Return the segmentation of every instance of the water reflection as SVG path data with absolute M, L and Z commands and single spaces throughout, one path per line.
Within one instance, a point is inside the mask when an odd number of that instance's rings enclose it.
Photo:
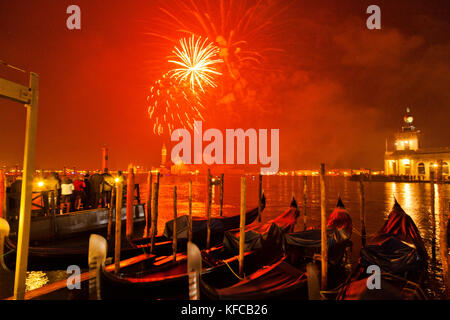
M 41 271 L 33 271 L 31 272 L 27 272 L 26 285 L 26 291 L 28 291 L 36 289 L 41 287 L 47 284 L 49 281 L 48 277 L 46 273 Z

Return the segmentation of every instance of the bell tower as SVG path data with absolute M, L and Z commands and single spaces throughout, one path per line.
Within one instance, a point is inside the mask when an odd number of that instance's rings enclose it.
M 407 108 L 406 113 L 403 119 L 404 123 L 400 132 L 395 133 L 395 142 L 396 150 L 410 150 L 415 151 L 420 148 L 420 130 L 417 130 L 413 124 L 414 119 L 409 108 Z

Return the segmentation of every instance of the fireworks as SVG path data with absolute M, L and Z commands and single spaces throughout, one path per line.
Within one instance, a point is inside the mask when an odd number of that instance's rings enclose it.
M 148 112 L 150 117 L 153 121 L 153 132 L 161 136 L 166 133 L 171 134 L 175 129 L 188 127 L 192 129 L 194 120 L 204 120 L 200 110 L 204 108 L 201 99 L 206 86 L 215 87 L 214 76 L 222 74 L 216 70 L 215 65 L 223 61 L 220 59 L 215 59 L 219 49 L 206 39 L 202 41 L 200 37 L 191 36 L 189 39 L 184 38 L 179 41 L 180 47 L 176 47 L 173 51 L 177 60 L 171 59 L 168 61 L 178 66 L 164 75 L 161 80 L 156 81 L 150 90 Z M 199 88 L 201 92 L 196 89 Z
M 282 51 L 277 47 L 280 43 L 284 22 L 283 16 L 288 10 L 289 6 L 284 2 L 276 2 L 260 0 L 242 0 L 238 1 L 228 0 L 217 0 L 213 1 L 205 0 L 175 0 L 171 1 L 163 1 L 160 9 L 164 15 L 159 33 L 148 33 L 166 41 L 176 42 L 180 33 L 201 35 L 215 42 L 219 49 L 219 54 L 225 64 L 227 75 L 234 80 L 238 80 L 244 71 L 247 75 L 254 75 L 255 70 L 265 70 L 273 68 L 269 56 L 278 54 Z
M 149 103 L 148 112 L 150 119 L 153 120 L 153 132 L 160 136 L 167 133 L 170 135 L 175 129 L 188 127 L 192 129 L 194 120 L 204 120 L 200 110 L 204 108 L 198 95 L 193 93 L 189 88 L 178 84 L 171 80 L 170 76 L 166 73 L 161 79 L 156 81 L 150 90 L 150 94 L 147 99 Z
M 204 85 L 214 87 L 218 86 L 214 82 L 214 75 L 222 75 L 217 70 L 215 65 L 224 61 L 221 59 L 215 59 L 220 49 L 211 42 L 207 43 L 208 39 L 202 41 L 200 36 L 196 41 L 195 36 L 191 36 L 188 40 L 184 38 L 179 41 L 180 48 L 176 47 L 173 52 L 178 59 L 179 60 L 169 60 L 169 62 L 175 64 L 179 67 L 169 71 L 170 77 L 178 81 L 179 83 L 188 82 L 191 90 L 195 93 L 196 91 L 196 87 L 199 87 L 203 93 L 204 91 Z
M 271 80 L 272 72 L 277 71 L 280 65 L 273 60 L 286 62 L 290 59 L 281 59 L 279 47 L 284 38 L 284 31 L 290 29 L 282 27 L 286 20 L 283 16 L 289 6 L 268 0 L 175 0 L 169 1 L 163 0 L 160 7 L 161 16 L 155 15 L 154 19 L 158 22 L 158 26 L 146 33 L 154 37 L 151 45 L 155 47 L 154 52 L 172 52 L 173 55 L 166 60 L 172 67 L 171 71 L 158 70 L 166 75 L 155 83 L 148 98 L 149 104 L 148 112 L 153 122 L 153 131 L 159 135 L 172 132 L 181 126 L 192 128 L 194 120 L 203 120 L 202 113 L 207 105 L 208 111 L 215 107 L 226 108 L 227 112 L 235 118 L 242 117 L 243 110 L 261 110 L 263 104 L 268 101 L 267 79 Z M 155 61 L 154 65 L 160 68 L 163 64 Z M 213 115 L 218 113 L 207 112 Z

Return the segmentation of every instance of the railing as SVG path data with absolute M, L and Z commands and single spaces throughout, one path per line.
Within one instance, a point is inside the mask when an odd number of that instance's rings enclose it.
M 33 191 L 32 194 L 32 216 L 50 216 L 58 214 L 60 211 L 60 202 L 57 195 L 57 191 Z M 6 192 L 6 216 L 10 219 L 18 218 L 20 207 L 21 192 L 16 193 Z M 134 204 L 141 204 L 140 188 L 139 184 L 135 184 L 134 191 Z M 124 188 L 123 203 L 124 205 L 126 202 L 126 188 Z M 77 198 L 73 200 L 76 202 Z

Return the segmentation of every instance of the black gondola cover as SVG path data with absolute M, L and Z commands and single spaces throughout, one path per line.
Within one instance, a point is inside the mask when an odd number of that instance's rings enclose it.
M 234 228 L 239 225 L 240 219 L 240 215 L 235 215 L 233 216 L 211 217 L 210 222 L 211 234 L 219 234 L 223 236 L 224 231 Z M 192 230 L 194 237 L 198 238 L 201 237 L 206 237 L 207 229 L 207 219 L 203 217 L 192 216 Z M 177 218 L 177 239 L 188 239 L 188 227 L 189 215 L 184 215 Z M 172 239 L 173 233 L 173 220 L 171 220 L 166 222 L 163 235 L 168 239 Z M 252 223 L 258 217 L 258 208 L 254 208 L 246 213 L 246 224 Z
M 415 224 L 410 216 L 406 214 L 396 200 L 395 203 L 384 225 L 380 230 L 368 243 L 365 247 L 361 249 L 361 254 L 359 264 L 351 281 L 341 288 L 338 294 L 338 299 L 351 300 L 383 300 L 406 299 L 423 299 L 420 290 L 402 290 L 412 281 L 420 281 L 421 275 L 425 270 L 428 257 L 424 243 Z M 380 267 L 382 273 L 381 278 L 381 290 L 370 290 L 367 286 L 367 266 L 375 265 Z
M 421 269 L 428 258 L 428 255 L 423 241 L 418 230 L 411 217 L 404 212 L 400 205 L 396 201 L 384 225 L 378 233 L 371 239 L 366 247 L 361 250 L 361 255 L 360 264 L 364 267 L 371 265 L 378 265 L 383 272 L 396 273 L 401 273 L 412 270 Z
M 245 240 L 244 251 L 246 252 L 260 249 L 264 247 L 268 249 L 269 247 L 274 248 L 282 249 L 283 241 L 283 233 L 292 231 L 299 213 L 296 207 L 291 207 L 280 216 L 263 224 L 255 222 L 245 228 Z M 240 233 L 239 229 L 234 229 L 225 232 L 224 237 L 224 248 L 228 251 L 234 253 L 239 253 L 239 243 Z
M 346 210 L 340 197 L 338 203 L 332 214 L 328 218 L 327 225 L 328 247 L 330 262 L 334 264 L 340 261 L 344 253 L 345 247 L 350 244 L 350 240 L 352 232 L 352 219 Z M 294 250 L 299 251 L 295 255 L 307 258 L 312 258 L 315 253 L 319 253 L 321 246 L 321 230 L 316 229 L 315 229 L 291 233 L 286 233 L 282 236 L 284 237 L 285 245 L 291 256 L 294 255 Z
M 206 294 L 209 298 L 221 300 L 257 300 L 283 298 L 294 299 L 298 289 L 305 287 L 307 281 L 305 272 L 297 269 L 285 261 L 285 259 L 281 259 L 275 263 L 259 270 L 248 277 L 244 280 L 239 282 L 232 286 L 220 289 L 212 288 L 202 281 L 202 292 Z

